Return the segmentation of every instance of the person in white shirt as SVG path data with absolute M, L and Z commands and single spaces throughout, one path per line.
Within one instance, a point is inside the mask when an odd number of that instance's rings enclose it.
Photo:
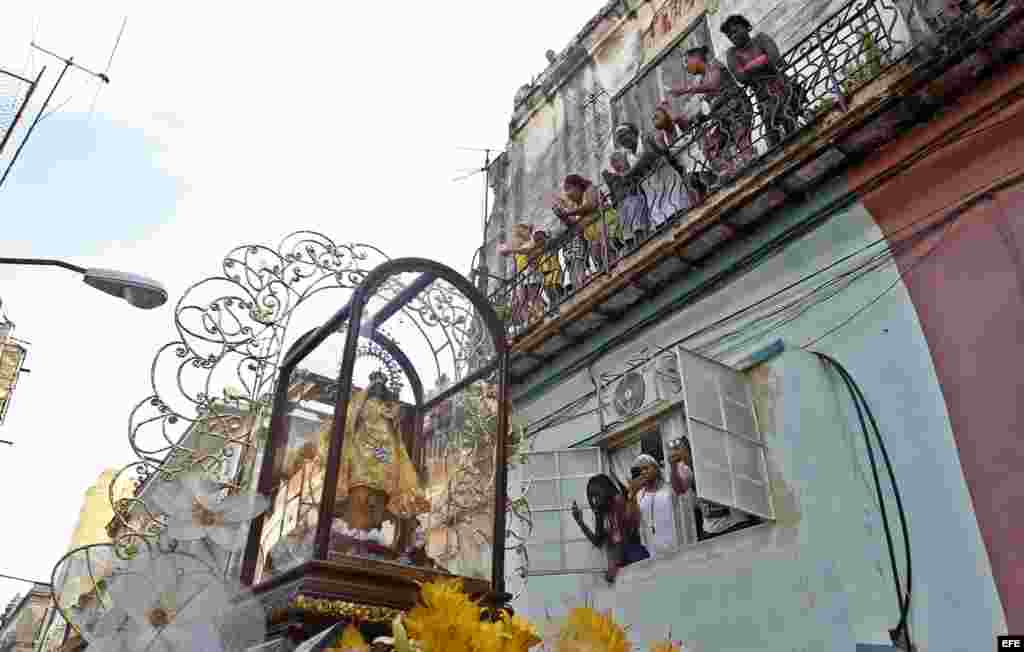
M 666 553 L 679 546 L 674 513 L 676 497 L 686 494 L 692 487 L 692 474 L 684 475 L 680 473 L 679 465 L 673 461 L 671 473 L 673 477 L 671 483 L 665 481 L 658 463 L 651 455 L 643 454 L 636 458 L 631 468 L 630 494 L 640 513 L 642 524 L 641 531 L 645 546 L 655 555 Z

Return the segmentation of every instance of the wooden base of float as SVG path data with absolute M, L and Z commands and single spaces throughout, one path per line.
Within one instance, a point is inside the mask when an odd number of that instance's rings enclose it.
M 421 584 L 436 580 L 456 577 L 447 573 L 371 559 L 342 557 L 329 561 L 307 561 L 252 588 L 268 616 L 268 639 L 284 636 L 296 644 L 342 620 L 359 623 L 367 636 L 389 636 L 391 623 L 396 616 L 413 608 L 418 602 Z M 489 581 L 463 578 L 464 591 L 485 606 L 502 606 L 510 596 L 494 596 Z

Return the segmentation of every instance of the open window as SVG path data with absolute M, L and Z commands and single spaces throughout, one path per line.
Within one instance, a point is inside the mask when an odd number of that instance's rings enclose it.
M 694 489 L 681 496 L 673 494 L 671 514 L 640 511 L 644 529 L 659 515 L 664 526 L 658 533 L 645 529 L 645 541 L 658 540 L 658 548 L 647 551 L 656 559 L 703 540 L 774 517 L 767 475 L 765 442 L 759 429 L 749 379 L 741 372 L 676 346 L 620 373 L 603 374 L 599 390 L 605 427 L 601 432 L 568 449 L 528 453 L 524 473 L 534 526 L 526 541 L 529 575 L 548 575 L 603 571 L 607 567 L 604 552 L 595 550 L 570 515 L 573 499 L 581 506 L 586 523 L 593 528 L 593 513 L 586 501 L 586 482 L 592 474 L 605 473 L 622 485 L 629 483 L 633 464 L 642 453 L 655 459 L 667 484 L 670 480 L 675 451 L 681 448 L 690 454 L 681 456 L 693 472 Z
M 594 514 L 587 499 L 587 482 L 595 475 L 606 472 L 604 456 L 600 448 L 576 448 L 527 454 L 523 472 L 525 495 L 530 505 L 532 530 L 523 533 L 527 557 L 528 575 L 543 575 L 604 572 L 608 567 L 605 552 L 594 547 L 574 520 L 571 511 L 574 502 L 579 505 L 585 522 L 593 531 L 595 524 Z
M 669 442 L 676 445 L 684 435 L 691 444 L 697 496 L 701 499 L 762 518 L 771 519 L 774 515 L 769 489 L 764 441 L 758 425 L 750 383 L 745 375 L 729 367 L 692 353 L 680 347 L 676 347 L 682 377 L 684 410 L 679 434 Z

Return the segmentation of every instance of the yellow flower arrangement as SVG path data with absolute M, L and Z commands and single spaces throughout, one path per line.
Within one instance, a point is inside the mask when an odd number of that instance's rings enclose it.
M 472 652 L 478 649 L 475 645 L 479 644 L 481 608 L 463 592 L 461 580 L 438 580 L 421 586 L 421 603 L 412 609 L 405 620 L 409 635 L 416 640 L 425 652 Z
M 542 641 L 537 631 L 531 623 L 522 617 L 513 615 L 503 611 L 500 619 L 501 630 L 504 640 L 502 652 L 525 652 Z
M 398 652 L 410 652 L 418 647 L 424 652 L 526 652 L 542 640 L 532 625 L 525 619 L 503 612 L 497 622 L 482 621 L 483 609 L 463 592 L 461 580 L 436 580 L 421 587 L 421 603 L 412 610 L 404 620 L 397 619 L 393 625 L 395 648 Z
M 610 613 L 600 613 L 589 607 L 577 607 L 571 611 L 556 633 L 553 647 L 555 652 L 628 652 L 632 649 L 624 629 L 614 621 Z
M 397 616 L 392 624 L 392 638 L 381 639 L 398 652 L 527 652 L 547 638 L 552 652 L 630 652 L 632 648 L 624 628 L 617 623 L 610 613 L 601 613 L 589 607 L 573 608 L 566 618 L 558 622 L 547 621 L 543 636 L 524 618 L 503 611 L 497 622 L 481 621 L 485 611 L 463 592 L 461 579 L 433 581 L 421 586 L 420 603 L 405 616 Z M 331 649 L 343 652 L 367 652 L 368 647 L 355 627 L 348 626 L 338 647 Z M 648 652 L 685 652 L 679 642 L 665 640 L 652 643 Z

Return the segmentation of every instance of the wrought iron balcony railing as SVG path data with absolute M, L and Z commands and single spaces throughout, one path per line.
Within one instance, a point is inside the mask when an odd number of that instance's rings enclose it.
M 932 19 L 926 37 L 908 27 L 890 0 L 851 0 L 782 56 L 783 63 L 773 73 L 746 80 L 747 84 L 709 99 L 710 113 L 691 117 L 669 115 L 672 124 L 659 135 L 653 125 L 640 130 L 644 155 L 622 176 L 604 172 L 601 208 L 544 242 L 536 238 L 530 248 L 515 255 L 515 270 L 490 296 L 505 321 L 511 338 L 519 338 L 587 286 L 615 274 L 619 264 L 654 237 L 684 220 L 687 214 L 721 190 L 764 167 L 780 151 L 833 110 L 845 111 L 854 93 L 889 72 L 895 65 L 953 56 L 968 41 L 980 39 L 986 28 L 1023 11 L 1022 1 L 950 3 L 960 6 Z

